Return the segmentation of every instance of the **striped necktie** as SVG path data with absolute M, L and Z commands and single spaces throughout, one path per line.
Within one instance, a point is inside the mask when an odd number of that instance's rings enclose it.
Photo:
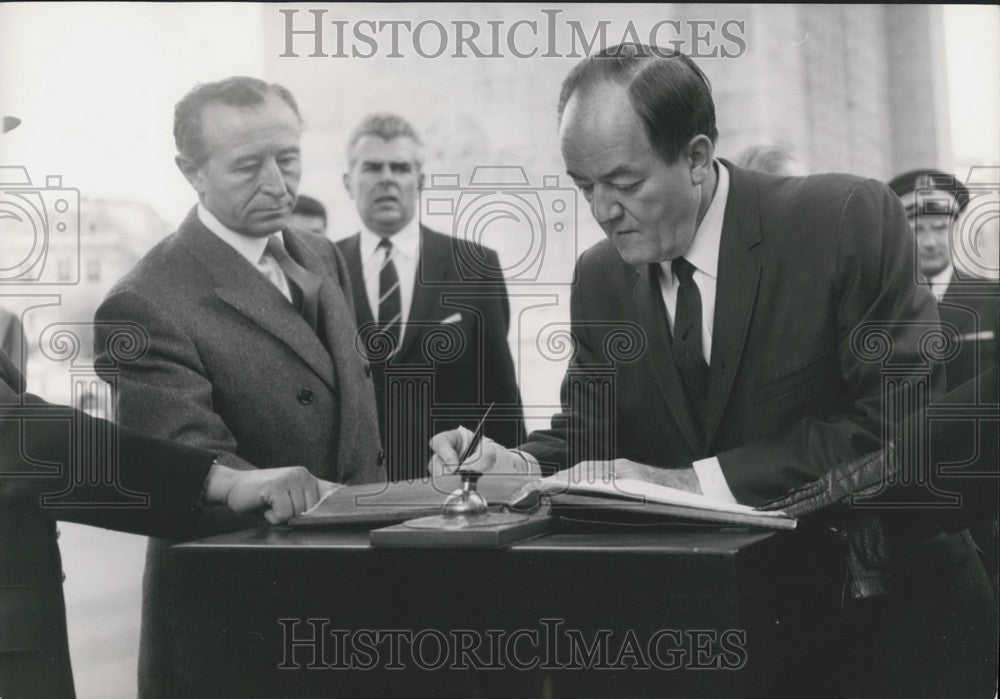
M 321 283 L 320 278 L 297 263 L 289 254 L 277 236 L 271 236 L 266 243 L 265 253 L 273 258 L 287 278 L 293 298 L 292 303 L 310 326 L 319 334 L 319 314 L 318 310 L 319 290 Z
M 398 350 L 401 334 L 402 309 L 399 277 L 392 256 L 393 246 L 390 238 L 382 238 L 376 248 L 385 252 L 380 271 L 379 287 L 378 322 L 380 332 L 385 333 L 392 341 L 393 352 Z

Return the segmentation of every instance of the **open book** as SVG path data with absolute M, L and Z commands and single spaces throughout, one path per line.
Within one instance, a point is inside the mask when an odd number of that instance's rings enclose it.
M 644 481 L 628 479 L 579 481 L 571 476 L 572 471 L 564 471 L 545 478 L 485 473 L 478 482 L 478 489 L 494 511 L 530 512 L 538 507 L 544 496 L 550 501 L 555 511 L 566 515 L 597 516 L 609 520 L 677 520 L 786 529 L 794 529 L 797 520 L 780 511 L 763 511 Z M 458 476 L 451 475 L 406 482 L 342 486 L 331 492 L 312 508 L 289 521 L 292 527 L 390 524 L 424 516 L 440 514 L 445 498 L 462 484 Z
M 716 499 L 670 487 L 633 479 L 594 479 L 580 480 L 573 477 L 573 471 L 567 470 L 529 484 L 514 499 L 516 503 L 526 502 L 529 489 L 548 496 L 554 508 L 565 515 L 572 515 L 574 510 L 581 515 L 615 512 L 620 515 L 642 520 L 675 518 L 689 521 L 754 526 L 781 529 L 792 529 L 796 527 L 796 520 L 783 512 L 758 510 L 749 506 Z
M 398 523 L 409 519 L 441 514 L 444 501 L 450 493 L 461 487 L 461 478 L 455 474 L 409 481 L 345 486 L 341 486 L 327 494 L 312 508 L 290 520 L 289 525 L 293 527 L 336 526 L 354 526 Z M 479 480 L 478 489 L 493 510 L 510 508 L 514 498 L 528 482 L 537 482 L 537 478 L 528 479 L 522 475 L 498 475 L 487 472 Z

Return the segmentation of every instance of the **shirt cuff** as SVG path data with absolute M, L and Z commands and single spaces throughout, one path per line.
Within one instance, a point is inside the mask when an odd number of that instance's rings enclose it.
M 207 498 L 207 493 L 212 470 L 217 465 L 224 468 L 228 468 L 220 460 L 221 453 L 214 458 L 206 472 L 206 474 L 199 497 L 193 509 L 200 509 L 205 507 L 210 504 Z
M 726 481 L 717 457 L 711 457 L 693 463 L 693 468 L 699 481 L 704 496 L 732 503 L 737 502 Z
M 514 449 L 509 449 L 511 454 L 523 460 L 527 470 L 525 475 L 536 476 L 541 476 L 542 474 L 540 466 L 536 458 L 529 453 Z

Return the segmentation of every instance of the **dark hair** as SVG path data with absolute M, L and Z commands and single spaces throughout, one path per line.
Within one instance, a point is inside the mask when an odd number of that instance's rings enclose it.
M 955 198 L 959 213 L 966 205 L 970 198 L 968 189 L 952 175 L 935 169 L 924 168 L 906 172 L 895 177 L 887 183 L 889 188 L 900 197 L 919 189 L 951 191 Z
M 301 124 L 302 120 L 296 100 L 288 89 L 280 85 L 245 76 L 235 76 L 220 81 L 208 83 L 199 83 L 186 94 L 175 106 L 173 131 L 177 149 L 180 154 L 200 166 L 207 159 L 201 126 L 201 116 L 205 107 L 210 104 L 220 104 L 242 107 L 255 107 L 263 104 L 268 96 L 273 95 L 283 100 L 293 111 Z
M 689 57 L 676 51 L 634 43 L 624 43 L 604 50 L 586 58 L 575 66 L 563 81 L 558 104 L 558 113 L 560 122 L 567 102 L 579 90 L 587 91 L 604 82 L 612 81 L 626 86 L 632 107 L 643 122 L 649 140 L 661 157 L 668 163 L 674 162 L 691 139 L 700 134 L 707 136 L 714 144 L 718 137 L 710 84 L 705 75 Z
M 405 119 L 397 114 L 385 112 L 367 114 L 350 134 L 347 144 L 348 167 L 353 167 L 352 150 L 357 141 L 366 136 L 376 136 L 387 142 L 399 137 L 407 137 L 412 139 L 417 146 L 417 164 L 422 166 L 422 141 L 413 126 Z
M 314 198 L 299 194 L 292 213 L 308 216 L 322 217 L 325 223 L 327 219 L 326 209 L 322 203 Z

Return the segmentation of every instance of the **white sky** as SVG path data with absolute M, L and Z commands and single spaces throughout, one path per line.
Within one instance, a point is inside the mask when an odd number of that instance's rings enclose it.
M 0 110 L 20 117 L 25 124 L 0 139 L 0 164 L 26 165 L 36 184 L 49 174 L 63 174 L 64 186 L 79 187 L 83 196 L 113 196 L 147 201 L 172 224 L 180 220 L 193 202 L 191 191 L 172 163 L 174 152 L 171 135 L 172 105 L 193 83 L 235 74 L 262 75 L 264 67 L 262 5 L 222 4 L 2 3 L 0 11 Z M 962 6 L 944 8 L 954 168 L 998 160 L 1000 140 L 1000 9 L 988 6 Z
M 24 124 L 0 139 L 0 164 L 26 166 L 35 184 L 44 184 L 45 175 L 63 174 L 63 186 L 80 188 L 82 196 L 109 196 L 148 201 L 167 220 L 176 224 L 191 206 L 194 194 L 173 164 L 172 106 L 195 82 L 215 80 L 234 74 L 263 74 L 261 6 L 233 4 L 28 3 L 0 5 L 0 110 L 21 118 Z
M 1000 153 L 1000 8 L 993 6 L 949 6 L 944 9 L 944 22 L 952 128 L 952 145 L 956 164 L 996 164 Z

